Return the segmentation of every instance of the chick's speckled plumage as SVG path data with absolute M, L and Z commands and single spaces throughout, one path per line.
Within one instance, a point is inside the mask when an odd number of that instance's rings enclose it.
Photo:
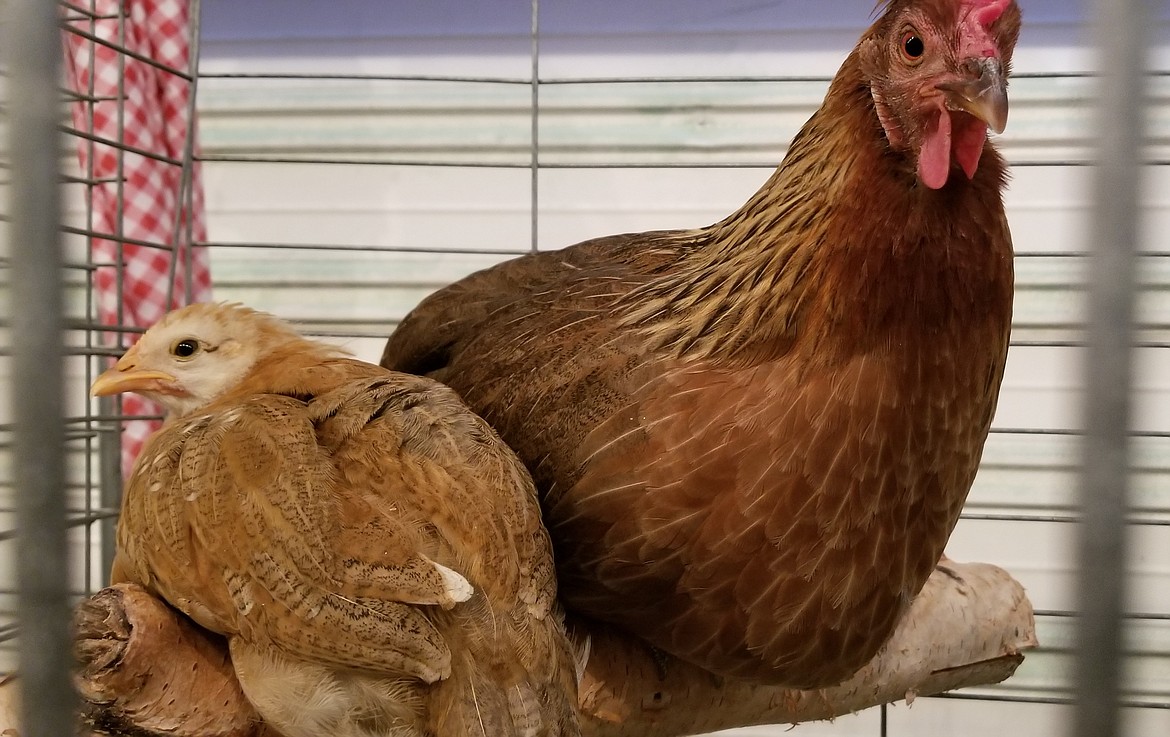
M 1019 10 L 1012 0 L 895 0 L 864 35 L 834 78 L 821 108 L 797 135 L 779 169 L 743 207 L 707 229 L 617 235 L 516 259 L 470 276 L 425 299 L 389 338 L 382 365 L 433 376 L 456 389 L 513 447 L 533 472 L 557 553 L 561 598 L 586 627 L 614 626 L 718 674 L 806 688 L 838 683 L 868 661 L 882 645 L 938 561 L 975 475 L 1003 375 L 1011 317 L 1012 247 L 1002 202 L 1005 165 L 986 137 L 989 120 L 1000 128 L 1006 117 L 1006 77 L 1019 26 Z
M 288 737 L 576 735 L 574 665 L 556 604 L 552 559 L 530 478 L 513 452 L 445 386 L 350 359 L 327 345 L 307 340 L 270 316 L 233 305 L 195 305 L 169 314 L 93 385 L 96 394 L 138 390 L 164 402 L 174 413 L 145 447 L 127 486 L 119 527 L 114 578 L 142 584 L 206 628 L 228 636 L 232 658 L 245 693 L 264 717 Z

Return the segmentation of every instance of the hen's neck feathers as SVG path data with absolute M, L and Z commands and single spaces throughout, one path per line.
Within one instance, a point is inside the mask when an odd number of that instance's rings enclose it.
M 943 190 L 931 190 L 916 182 L 914 160 L 905 152 L 892 151 L 886 139 L 855 49 L 836 76 L 821 107 L 795 137 L 782 164 L 758 192 L 736 212 L 708 228 L 674 234 L 681 253 L 678 268 L 644 285 L 629 318 L 649 331 L 652 344 L 681 356 L 751 362 L 782 354 L 800 337 L 803 344 L 832 348 L 834 341 L 855 351 L 869 340 L 890 340 L 890 329 L 930 331 L 953 319 L 957 310 L 985 308 L 988 300 L 1010 301 L 1010 241 L 1002 209 L 1001 190 L 1006 178 L 1004 161 L 989 144 L 973 180 L 955 171 Z

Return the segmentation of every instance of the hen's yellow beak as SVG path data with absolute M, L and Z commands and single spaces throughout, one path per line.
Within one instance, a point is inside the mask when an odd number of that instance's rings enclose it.
M 984 122 L 997 133 L 1002 133 L 1006 127 L 1009 107 L 1007 92 L 1007 81 L 1004 75 L 1000 61 L 995 58 L 988 57 L 969 61 L 967 67 L 971 73 L 970 77 L 961 81 L 939 83 L 936 88 L 946 93 L 948 107 L 965 111 Z

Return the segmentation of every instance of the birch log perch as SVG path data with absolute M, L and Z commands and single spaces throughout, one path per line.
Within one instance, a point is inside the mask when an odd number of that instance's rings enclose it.
M 673 737 L 759 724 L 786 724 L 827 719 L 890 702 L 971 686 L 1000 682 L 1011 676 L 1023 659 L 1022 652 L 1037 645 L 1032 607 L 1021 585 L 999 567 L 976 563 L 962 564 L 947 560 L 937 568 L 886 645 L 869 664 L 842 685 L 808 692 L 718 679 L 686 663 L 670 660 L 664 667 L 654 661 L 644 647 L 608 636 L 593 638 L 589 662 L 580 687 L 580 711 L 584 733 L 594 737 L 633 735 L 640 737 Z
M 861 671 L 841 686 L 814 691 L 801 691 L 722 680 L 680 661 L 655 659 L 644 645 L 612 633 L 593 634 L 579 696 L 583 733 L 592 737 L 673 737 L 757 724 L 784 724 L 831 718 L 883 703 L 964 687 L 998 682 L 1010 676 L 1023 658 L 1021 652 L 1036 645 L 1032 609 L 1020 585 L 1001 569 L 985 564 L 961 564 L 947 561 L 936 570 L 885 648 Z M 76 617 L 79 689 L 85 702 L 84 721 L 100 733 L 141 737 L 272 737 L 239 691 L 222 640 L 202 631 L 136 586 L 120 585 L 98 593 L 80 608 Z
M 75 679 L 83 705 L 80 719 L 92 733 L 144 737 L 163 734 L 172 737 L 280 737 L 265 727 L 237 684 L 224 640 L 195 625 L 173 609 L 135 585 L 121 584 L 101 590 L 78 608 L 74 617 L 75 649 L 80 665 Z

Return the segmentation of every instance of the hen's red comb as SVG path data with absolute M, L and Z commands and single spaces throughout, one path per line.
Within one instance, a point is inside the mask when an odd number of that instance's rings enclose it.
M 996 21 L 1014 0 L 962 0 L 964 10 L 963 14 L 986 28 Z
M 999 53 L 995 40 L 990 33 L 991 27 L 1012 4 L 1014 0 L 961 0 L 960 9 L 960 26 L 961 30 L 960 53 L 965 57 L 998 57 Z

